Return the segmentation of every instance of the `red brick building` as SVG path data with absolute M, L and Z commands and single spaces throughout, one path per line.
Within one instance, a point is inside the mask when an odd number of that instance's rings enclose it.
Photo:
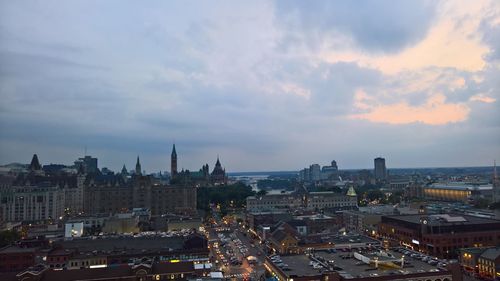
M 35 260 L 36 252 L 38 248 L 25 248 L 17 246 L 6 246 L 0 250 L 0 272 L 18 272 L 35 264 Z
M 388 240 L 394 245 L 401 245 L 431 255 L 444 258 L 457 258 L 459 248 L 495 246 L 500 244 L 500 221 L 498 220 L 464 215 L 458 215 L 440 214 L 438 215 L 411 215 L 383 216 L 379 228 L 379 235 L 383 238 Z

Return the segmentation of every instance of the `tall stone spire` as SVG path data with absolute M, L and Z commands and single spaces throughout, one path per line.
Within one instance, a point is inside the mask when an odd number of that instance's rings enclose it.
M 174 142 L 171 155 L 171 177 L 174 177 L 177 173 L 177 156 L 175 144 Z
M 141 170 L 142 171 L 140 162 L 139 157 L 140 156 L 137 156 L 137 160 L 136 165 L 135 172 L 137 175 L 141 175 L 142 174 Z

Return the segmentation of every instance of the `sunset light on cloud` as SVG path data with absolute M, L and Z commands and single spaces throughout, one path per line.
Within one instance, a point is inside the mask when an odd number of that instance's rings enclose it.
M 470 98 L 470 101 L 474 101 L 486 103 L 492 103 L 496 102 L 496 99 L 486 95 L 482 94 L 478 94 L 473 96 Z
M 485 65 L 484 57 L 490 50 L 488 46 L 481 41 L 481 36 L 477 31 L 486 12 L 499 14 L 492 1 L 474 1 L 474 5 L 465 5 L 461 2 L 448 1 L 441 3 L 438 7 L 439 11 L 434 26 L 432 26 L 423 40 L 397 53 L 391 54 L 369 54 L 362 52 L 331 50 L 325 50 L 319 57 L 333 64 L 339 61 L 353 61 L 365 66 L 375 68 L 389 75 L 393 75 L 406 70 L 416 70 L 429 67 L 451 67 L 466 71 L 480 71 Z M 495 17 L 492 21 L 496 23 Z
M 351 118 L 391 124 L 406 124 L 414 122 L 418 122 L 430 125 L 439 125 L 466 121 L 471 110 L 466 103 L 447 103 L 445 94 L 434 95 L 426 99 L 426 102 L 418 106 L 409 105 L 397 92 L 421 92 L 424 98 L 431 93 L 437 85 L 446 84 L 449 95 L 456 90 L 465 87 L 466 82 L 462 76 L 482 72 L 487 64 L 485 60 L 492 51 L 488 45 L 483 42 L 479 29 L 486 19 L 493 26 L 499 26 L 500 11 L 497 4 L 492 1 L 480 1 L 472 3 L 459 3 L 451 1 L 445 1 L 438 4 L 438 14 L 434 25 L 420 42 L 399 52 L 390 54 L 370 53 L 362 51 L 326 49 L 320 54 L 320 58 L 328 63 L 347 62 L 354 62 L 362 66 L 379 70 L 384 74 L 387 80 L 411 78 L 404 81 L 402 88 L 394 88 L 376 89 L 376 91 L 384 91 L 386 96 L 394 95 L 394 101 L 371 107 L 369 113 L 353 114 Z M 477 93 L 468 100 L 488 103 L 493 103 L 497 99 Z M 354 108 L 361 109 L 367 109 L 367 104 L 354 103 Z M 474 80 L 481 83 L 481 76 L 473 76 Z M 455 69 L 456 73 L 450 73 L 449 69 Z M 376 101 L 376 94 L 370 98 Z
M 446 103 L 446 99 L 444 95 L 439 94 L 430 97 L 422 106 L 412 106 L 404 102 L 393 104 L 370 107 L 370 112 L 368 113 L 352 115 L 351 118 L 358 119 L 365 119 L 374 122 L 383 122 L 393 124 L 405 124 L 418 122 L 430 125 L 441 125 L 449 123 L 461 122 L 467 119 L 470 110 L 465 104 L 458 104 Z

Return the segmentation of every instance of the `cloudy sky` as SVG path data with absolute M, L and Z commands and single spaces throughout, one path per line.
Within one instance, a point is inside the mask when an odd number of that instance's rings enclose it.
M 139 153 L 144 170 L 149 172 L 169 169 L 169 158 L 172 142 L 176 142 L 180 168 L 197 169 L 206 162 L 212 167 L 218 154 L 228 171 L 286 170 L 297 169 L 313 163 L 324 165 L 335 159 L 341 168 L 372 168 L 374 157 L 385 156 L 388 167 L 487 166 L 500 159 L 500 1 L 494 1 L 147 1 L 2 1 L 0 5 L 0 164 L 29 161 L 35 152 L 43 163 L 70 163 L 83 155 L 85 146 L 89 154 L 99 158 L 99 166 L 118 170 L 124 163 L 131 169 Z

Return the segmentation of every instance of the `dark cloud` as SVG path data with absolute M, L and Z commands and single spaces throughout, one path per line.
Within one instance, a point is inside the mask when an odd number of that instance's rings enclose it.
M 488 18 L 481 20 L 482 39 L 490 48 L 490 52 L 487 57 L 488 60 L 496 60 L 496 61 L 500 60 L 500 24 L 495 24 L 491 23 L 492 19 L 488 17 Z
M 298 38 L 295 32 L 299 29 L 305 37 L 304 41 L 310 41 L 306 44 L 317 44 L 329 38 L 334 39 L 343 33 L 350 35 L 356 44 L 362 49 L 372 52 L 396 52 L 423 39 L 432 23 L 435 15 L 436 6 L 435 1 L 394 1 L 390 0 L 384 1 L 371 0 L 353 1 L 329 1 L 325 0 L 315 1 L 276 1 L 276 16 L 278 21 L 290 27 L 292 34 L 286 34 L 285 41 L 293 44 Z

